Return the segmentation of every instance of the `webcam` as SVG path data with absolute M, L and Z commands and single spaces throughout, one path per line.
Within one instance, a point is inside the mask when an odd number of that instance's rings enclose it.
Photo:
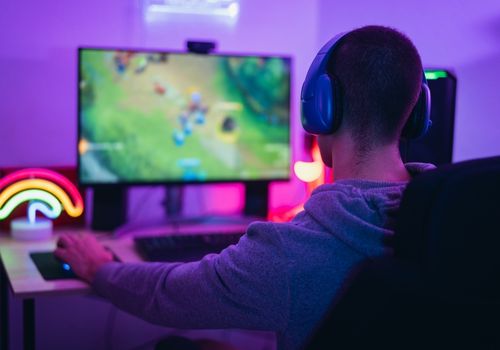
M 216 48 L 216 44 L 215 42 L 207 41 L 193 41 L 189 40 L 186 42 L 187 48 L 190 52 L 201 54 L 208 54 L 212 52 Z

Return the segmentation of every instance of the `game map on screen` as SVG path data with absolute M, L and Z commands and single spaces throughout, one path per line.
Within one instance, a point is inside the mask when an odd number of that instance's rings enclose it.
M 290 164 L 289 118 L 290 90 L 290 63 L 288 58 L 273 57 L 225 56 L 90 49 L 79 49 L 79 177 L 82 184 L 117 183 L 143 183 L 288 179 Z

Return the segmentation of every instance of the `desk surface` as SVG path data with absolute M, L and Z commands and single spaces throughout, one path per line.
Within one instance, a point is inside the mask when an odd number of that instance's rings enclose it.
M 18 241 L 14 240 L 7 234 L 3 233 L 0 237 L 0 255 L 13 292 L 14 296 L 24 298 L 46 295 L 71 294 L 86 294 L 91 292 L 90 286 L 86 283 L 77 279 L 71 279 L 47 281 L 43 279 L 29 254 L 33 252 L 54 251 L 58 235 L 64 232 L 75 234 L 82 232 L 91 232 L 87 230 L 60 230 L 50 240 L 38 241 Z M 125 262 L 137 262 L 141 260 L 135 252 L 132 238 L 116 239 L 112 239 L 101 234 L 100 241 L 113 250 L 117 256 Z
M 85 229 L 63 229 L 55 232 L 51 240 L 37 241 L 16 241 L 6 232 L 0 233 L 0 256 L 10 283 L 14 296 L 22 298 L 30 298 L 38 296 L 51 295 L 88 294 L 92 291 L 87 283 L 76 279 L 54 280 L 48 281 L 44 280 L 31 258 L 29 254 L 33 252 L 53 251 L 56 246 L 57 237 L 62 233 L 78 234 L 83 233 L 96 233 Z M 151 228 L 138 231 L 120 238 L 113 238 L 110 234 L 98 233 L 98 240 L 108 247 L 124 262 L 141 262 L 142 260 L 135 250 L 133 237 L 139 235 L 172 234 L 200 234 L 208 232 L 231 233 L 238 229 L 245 229 L 240 225 L 213 225 L 209 227 L 205 225 L 193 225 L 181 230 L 177 227 L 163 227 L 155 229 Z

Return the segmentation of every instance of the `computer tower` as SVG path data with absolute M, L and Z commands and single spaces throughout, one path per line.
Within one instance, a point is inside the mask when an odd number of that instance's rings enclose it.
M 417 140 L 401 141 L 400 145 L 400 149 L 402 157 L 405 162 L 421 162 L 432 163 L 436 165 L 448 164 L 452 162 L 454 131 L 455 107 L 457 80 L 455 76 L 451 72 L 444 70 L 426 70 L 425 72 L 430 90 L 431 94 L 431 114 L 432 126 L 426 135 L 422 138 Z

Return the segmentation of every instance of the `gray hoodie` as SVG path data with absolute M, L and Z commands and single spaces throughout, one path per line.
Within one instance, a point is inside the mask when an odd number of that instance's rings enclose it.
M 370 258 L 391 254 L 391 249 L 387 242 L 393 234 L 394 220 L 406 182 L 381 182 L 358 180 L 341 180 L 317 188 L 306 203 L 304 211 L 300 213 L 289 223 L 256 222 L 250 225 L 238 244 L 229 247 L 217 255 L 208 255 L 198 262 L 184 263 L 148 263 L 130 264 L 110 263 L 105 265 L 98 271 L 93 284 L 96 291 L 122 309 L 151 322 L 166 326 L 181 328 L 234 328 L 276 331 L 279 349 L 297 349 L 302 345 L 316 324 L 320 321 L 334 297 L 338 294 L 356 265 Z M 409 171 L 414 174 L 433 167 L 432 165 L 414 163 L 405 165 Z

